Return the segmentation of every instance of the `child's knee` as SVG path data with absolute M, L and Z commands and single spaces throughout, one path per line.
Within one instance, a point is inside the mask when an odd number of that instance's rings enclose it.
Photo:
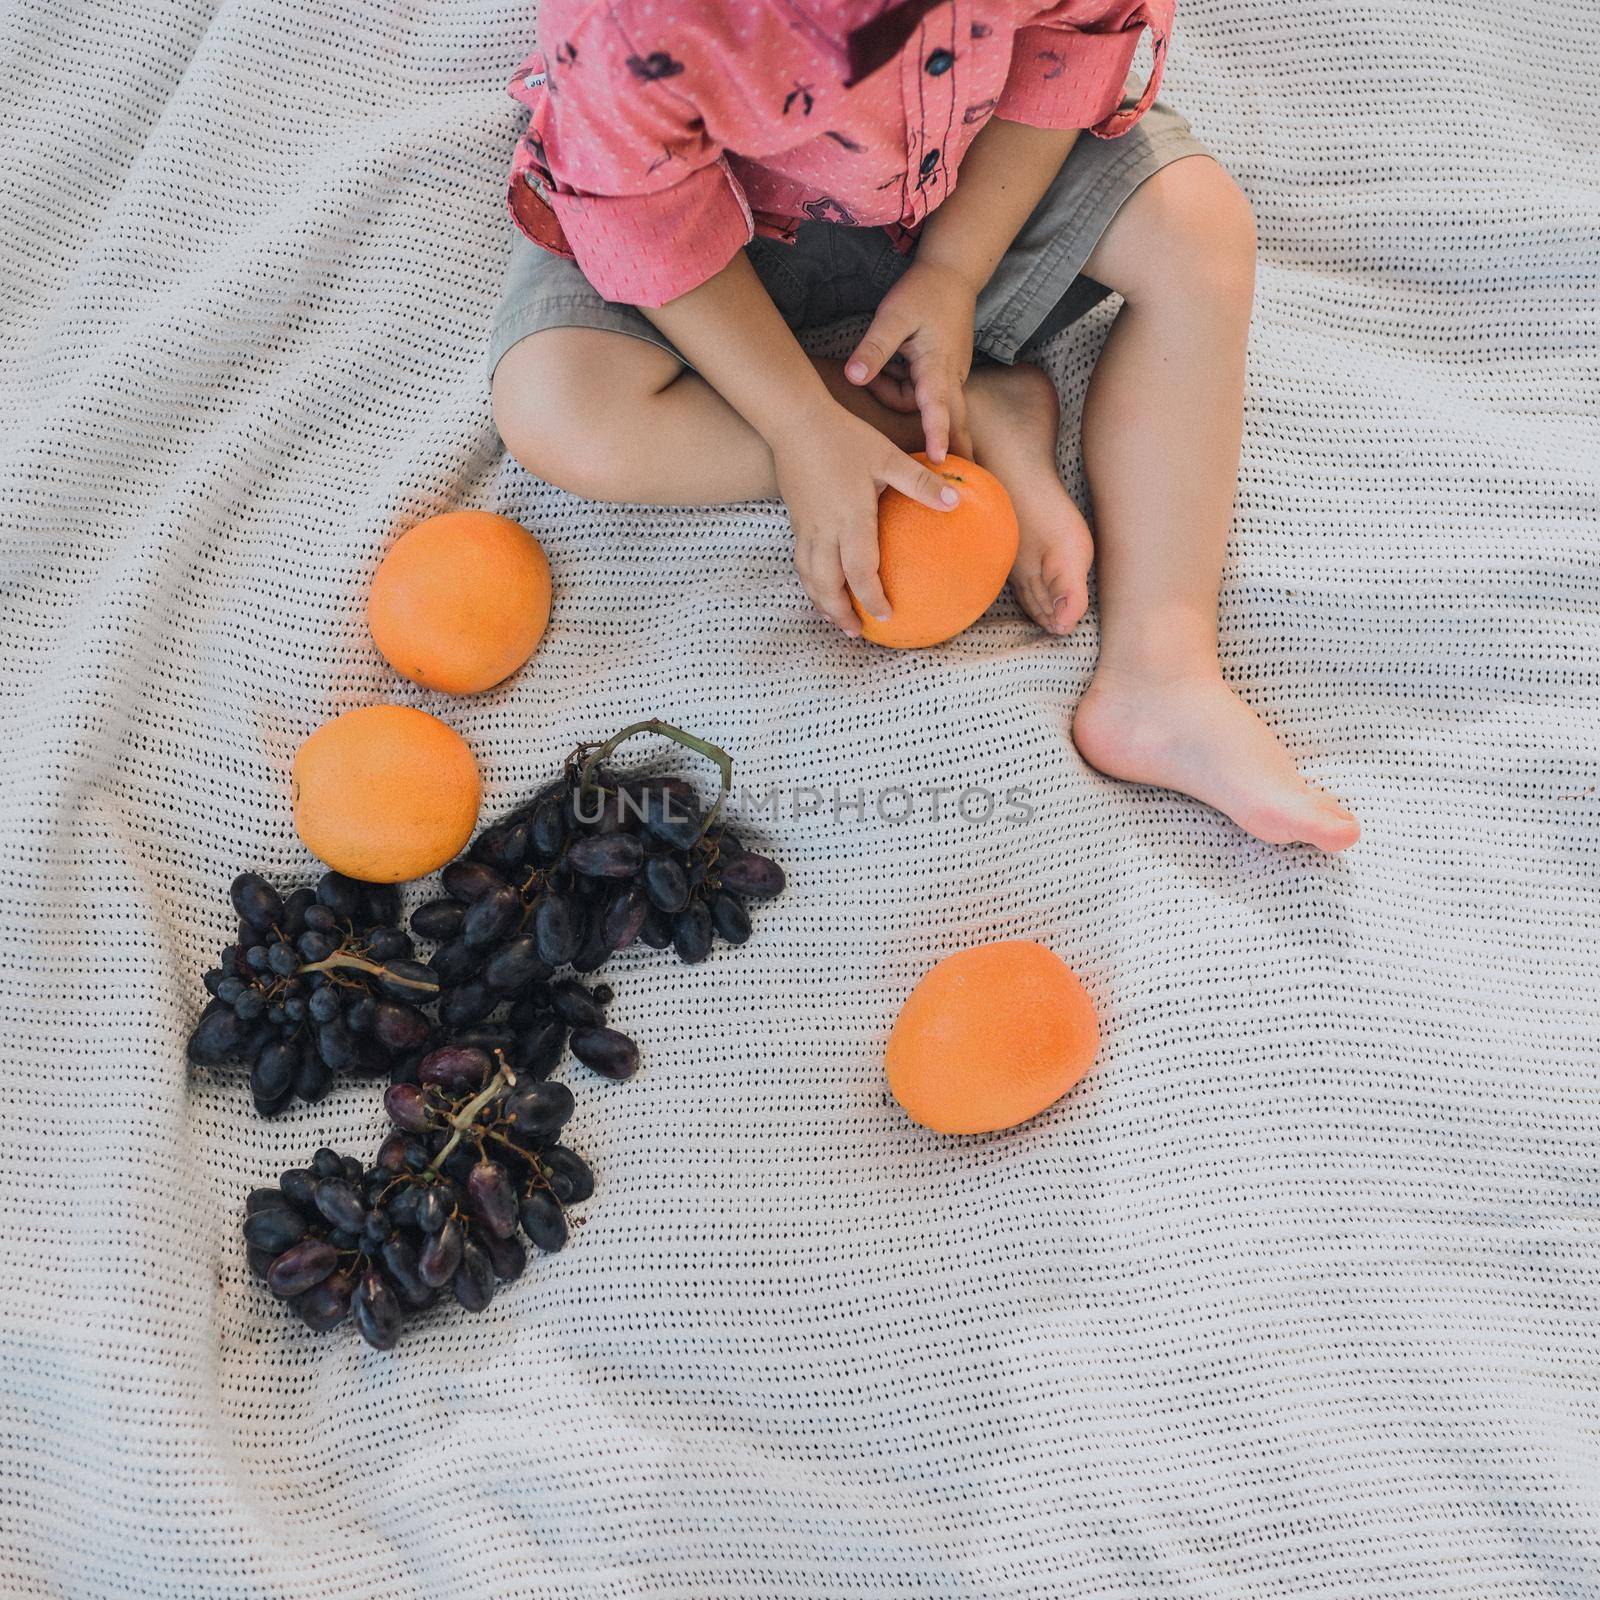
M 1254 290 L 1257 238 L 1253 214 L 1247 197 L 1221 166 L 1207 157 L 1179 160 L 1160 170 L 1141 186 L 1127 206 L 1134 235 L 1118 255 L 1127 265 L 1128 284 L 1111 284 L 1132 301 L 1179 298 L 1226 313 L 1248 313 Z
M 608 486 L 620 473 L 619 453 L 626 450 L 647 400 L 666 378 L 653 368 L 678 365 L 666 351 L 626 335 L 584 328 L 554 328 L 535 333 L 515 344 L 497 364 L 491 389 L 494 420 L 507 449 L 528 471 L 554 485 L 591 499 L 613 498 Z

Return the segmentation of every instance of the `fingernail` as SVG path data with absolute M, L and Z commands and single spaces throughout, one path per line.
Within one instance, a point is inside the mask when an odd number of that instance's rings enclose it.
M 944 505 L 953 507 L 959 503 L 959 493 L 953 488 L 947 486 L 940 492 L 940 500 Z
M 864 381 L 867 375 L 867 369 L 865 363 L 858 361 L 852 361 L 845 367 L 845 374 L 849 380 L 858 383 Z

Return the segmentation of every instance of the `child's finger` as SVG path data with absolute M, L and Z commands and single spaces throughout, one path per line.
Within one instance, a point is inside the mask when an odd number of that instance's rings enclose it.
M 949 441 L 951 451 L 966 460 L 973 460 L 973 448 L 967 414 L 967 407 L 964 389 L 957 385 L 952 394 L 950 432 Z
M 948 453 L 950 444 L 951 424 L 949 407 L 942 397 L 932 396 L 920 401 L 919 407 L 921 414 L 924 436 L 924 449 L 929 458 L 936 463 L 942 462 Z
M 882 471 L 882 481 L 898 489 L 909 497 L 935 510 L 949 510 L 959 503 L 960 496 L 955 488 L 903 452 L 892 450 Z
M 951 442 L 952 402 L 960 390 L 948 372 L 930 362 L 917 375 L 915 390 L 923 427 L 925 453 L 936 463 L 943 461 L 949 450 Z
M 797 551 L 796 562 L 803 587 L 814 605 L 849 637 L 856 638 L 862 634 L 860 621 L 850 601 L 837 551 L 829 547 L 823 550 L 813 544 Z
M 877 400 L 887 408 L 903 414 L 915 413 L 918 409 L 911 388 L 905 379 L 886 370 L 868 383 L 865 387 Z
M 845 365 L 845 375 L 848 381 L 860 385 L 870 382 L 882 369 L 913 330 L 911 326 L 888 300 L 880 306 L 871 324 Z
M 879 568 L 880 558 L 876 519 L 873 515 L 864 527 L 853 529 L 840 544 L 844 575 L 851 591 L 863 609 L 878 620 L 885 620 L 891 615 L 891 607 L 881 583 Z

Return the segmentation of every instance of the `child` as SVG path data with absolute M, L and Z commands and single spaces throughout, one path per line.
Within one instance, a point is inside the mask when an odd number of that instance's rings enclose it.
M 972 456 L 1007 485 L 1022 529 L 1012 589 L 1040 627 L 1065 635 L 1085 612 L 1090 559 L 1097 559 L 1101 657 L 1072 726 L 1079 752 L 1101 772 L 1197 795 L 1262 839 L 1344 849 L 1359 836 L 1355 817 L 1304 781 L 1272 733 L 1224 683 L 1216 658 L 1216 600 L 1236 481 L 1256 239 L 1248 202 L 1173 111 L 1156 102 L 1173 0 L 544 0 L 538 51 L 512 86 L 532 114 L 513 166 L 508 204 L 521 231 L 493 336 L 495 418 L 509 449 L 531 472 L 590 499 L 690 506 L 781 495 L 791 514 L 799 576 L 813 602 L 849 636 L 860 632 L 849 594 L 876 615 L 889 609 L 877 576 L 876 497 L 889 484 L 936 508 L 950 491 L 906 452 Z M 1124 298 L 1085 399 L 1082 430 L 1097 543 L 1056 472 L 1057 399 L 1049 378 L 1019 357 L 1111 292 Z M 874 318 L 846 362 L 807 357 L 791 331 L 863 311 Z M 1155 58 L 1148 84 L 1124 98 L 1135 48 L 1148 30 Z

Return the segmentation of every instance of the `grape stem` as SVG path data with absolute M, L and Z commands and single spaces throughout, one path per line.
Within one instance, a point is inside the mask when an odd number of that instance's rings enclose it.
M 590 748 L 583 762 L 580 773 L 580 791 L 587 793 L 593 786 L 592 770 L 627 739 L 642 733 L 651 733 L 668 739 L 703 756 L 717 766 L 721 781 L 721 790 L 717 800 L 701 825 L 700 836 L 704 835 L 717 820 L 731 791 L 733 762 L 731 756 L 720 747 L 655 717 L 625 727 L 601 744 Z
M 335 951 L 332 955 L 318 962 L 301 965 L 297 970 L 300 974 L 334 971 L 339 968 L 352 968 L 369 974 L 385 976 L 392 984 L 424 991 L 430 994 L 437 993 L 438 984 L 430 980 L 415 979 L 396 974 L 383 965 L 345 951 Z
M 478 1113 L 516 1083 L 515 1075 L 502 1058 L 500 1067 L 486 1087 L 449 1119 L 453 1131 L 451 1137 L 434 1157 L 427 1170 L 437 1174 L 442 1168 L 443 1164 L 459 1145 L 463 1136 L 475 1123 Z

